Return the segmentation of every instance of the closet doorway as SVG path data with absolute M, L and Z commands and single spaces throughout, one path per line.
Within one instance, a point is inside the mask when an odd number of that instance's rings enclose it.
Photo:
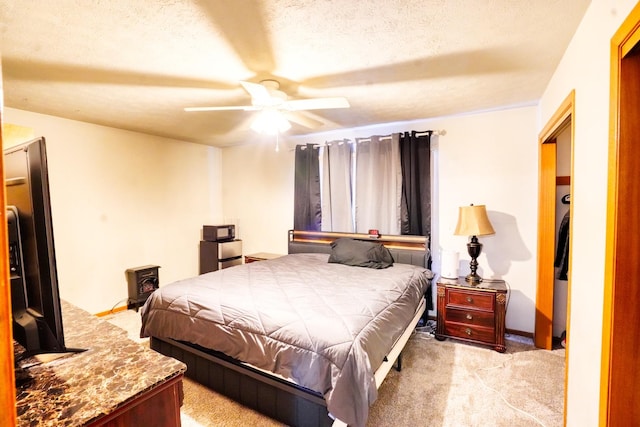
M 637 241 L 640 230 L 638 211 L 640 206 L 640 5 L 638 3 L 611 40 L 611 71 L 609 164 L 605 269 L 600 412 L 600 426 L 636 425 L 640 415 L 640 407 L 637 403 L 640 398 L 640 372 L 637 368 L 640 343 L 640 309 L 637 302 L 640 297 L 639 279 L 640 275 L 640 246 Z
M 556 237 L 558 233 L 558 215 L 559 209 L 557 197 L 558 184 L 569 190 L 566 194 L 571 194 L 572 159 L 574 132 L 573 126 L 575 91 L 571 91 L 539 135 L 539 159 L 540 157 L 539 182 L 538 242 L 537 288 L 536 295 L 536 312 L 534 336 L 534 342 L 537 348 L 551 349 L 553 345 L 554 306 L 559 313 L 565 313 L 564 318 L 555 324 L 564 324 L 568 341 L 570 302 L 570 280 L 562 281 L 564 286 L 561 298 L 555 292 L 557 275 L 555 266 L 556 250 Z M 562 174 L 558 176 L 558 139 L 560 135 L 564 144 L 569 144 L 567 155 L 560 155 L 561 162 L 570 164 L 562 167 Z M 561 301 L 566 307 L 557 307 L 553 300 Z M 566 261 L 570 272 L 570 250 Z

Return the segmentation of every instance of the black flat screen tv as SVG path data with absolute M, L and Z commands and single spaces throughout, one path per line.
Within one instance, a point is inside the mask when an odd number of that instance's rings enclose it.
M 5 177 L 11 294 L 14 339 L 26 349 L 26 355 L 69 351 L 65 346 L 62 315 L 57 276 L 45 142 L 45 138 L 40 138 L 4 150 L 4 169 Z

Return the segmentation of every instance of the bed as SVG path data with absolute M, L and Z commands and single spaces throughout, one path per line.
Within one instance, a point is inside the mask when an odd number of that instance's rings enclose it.
M 150 336 L 151 348 L 187 363 L 188 377 L 288 425 L 320 426 L 335 425 L 365 426 L 369 408 L 377 396 L 377 389 L 399 355 L 416 325 L 431 305 L 430 279 L 434 276 L 426 267 L 430 259 L 427 238 L 418 236 L 386 236 L 372 240 L 368 235 L 356 234 L 289 231 L 288 256 L 236 266 L 166 285 L 155 291 L 141 309 L 142 321 L 141 336 Z

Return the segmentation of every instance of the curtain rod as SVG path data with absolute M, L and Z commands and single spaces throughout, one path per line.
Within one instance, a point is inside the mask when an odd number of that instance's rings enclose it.
M 370 142 L 372 137 L 366 137 L 362 138 L 355 138 L 355 142 L 347 138 L 328 141 L 318 144 L 314 144 L 313 147 L 314 148 L 331 145 L 336 143 L 340 145 L 345 143 L 364 142 Z M 429 134 L 437 136 L 442 136 L 446 135 L 446 130 L 427 130 L 425 131 L 415 131 L 417 136 L 423 136 Z M 375 135 L 381 140 L 387 140 L 392 138 L 392 134 L 387 135 Z M 303 148 L 301 149 L 306 149 L 306 144 L 297 144 Z M 412 131 L 406 131 L 409 132 L 414 132 Z M 403 132 L 397 132 L 400 133 L 405 133 Z
M 370 136 L 372 137 L 356 138 L 355 141 L 356 143 L 365 142 L 370 142 L 374 136 Z M 376 138 L 377 136 L 379 140 L 388 140 L 392 139 L 392 135 L 375 135 Z
M 430 134 L 438 136 L 447 134 L 445 130 L 427 130 L 425 131 L 405 131 L 407 133 L 411 132 L 415 132 L 416 136 L 422 136 Z M 356 138 L 356 142 L 370 142 L 372 137 L 366 137 L 364 138 Z M 384 140 L 391 139 L 393 134 L 389 134 L 391 135 L 386 135 L 378 136 L 380 140 Z M 398 132 L 401 134 L 405 132 Z

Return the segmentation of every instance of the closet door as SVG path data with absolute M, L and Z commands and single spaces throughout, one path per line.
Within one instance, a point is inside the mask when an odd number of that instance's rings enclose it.
M 639 137 L 640 133 L 640 3 L 633 10 L 611 40 L 611 103 L 609 169 L 609 188 L 607 212 L 607 238 L 605 262 L 605 279 L 601 387 L 600 425 L 618 426 L 636 425 L 640 417 L 640 371 L 638 367 L 638 349 L 640 345 L 640 309 L 637 302 L 640 297 L 640 262 L 640 246 L 637 241 L 640 230 L 638 211 L 640 207 L 640 152 Z
M 536 314 L 534 338 L 535 345 L 540 348 L 551 349 L 552 345 L 553 326 L 554 274 L 555 227 L 556 149 L 555 139 L 540 144 L 540 185 L 538 233 L 538 272 L 537 279 L 538 285 L 536 295 Z

